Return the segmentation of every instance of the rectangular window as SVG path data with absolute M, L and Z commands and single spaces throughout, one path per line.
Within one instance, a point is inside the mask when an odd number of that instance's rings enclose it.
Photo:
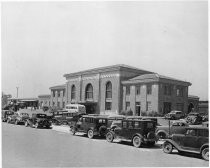
M 177 86 L 177 91 L 176 89 L 177 96 L 182 97 L 183 97 L 183 87 L 179 86 Z
M 147 85 L 147 94 L 150 95 L 152 94 L 152 85 Z
M 55 91 L 51 91 L 53 92 L 53 97 L 55 97 Z
M 141 86 L 136 86 L 136 95 L 140 95 L 140 92 Z
M 151 102 L 149 100 L 147 103 L 146 111 L 152 111 Z
M 132 121 L 129 121 L 128 124 L 128 128 L 133 128 L 133 126 Z
M 55 102 L 53 102 L 53 107 L 55 104 Z
M 112 102 L 105 102 L 105 110 L 111 110 L 112 106 Z
M 58 97 L 60 97 L 60 91 L 57 91 Z
M 171 95 L 172 91 L 172 86 L 170 85 L 165 85 L 164 88 L 164 95 Z
M 63 97 L 65 97 L 65 90 L 63 90 Z
M 141 102 L 136 102 L 136 115 L 139 116 L 140 116 L 141 108 Z
M 65 106 L 65 102 L 63 102 L 63 109 Z
M 185 110 L 184 109 L 184 104 L 182 103 L 177 103 L 176 106 L 176 110 L 181 111 Z
M 134 122 L 134 128 L 139 128 L 139 122 Z
M 130 86 L 126 86 L 126 95 L 130 95 Z
M 127 122 L 123 122 L 123 128 L 127 128 Z
M 130 108 L 130 102 L 126 102 L 126 110 L 129 110 Z
M 60 102 L 57 102 L 57 107 L 60 107 Z

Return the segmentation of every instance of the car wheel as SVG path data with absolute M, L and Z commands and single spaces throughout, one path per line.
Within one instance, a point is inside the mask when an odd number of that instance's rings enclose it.
M 158 133 L 158 139 L 166 139 L 166 134 L 162 132 Z
M 94 135 L 94 133 L 92 129 L 89 129 L 87 135 L 88 133 L 88 138 L 92 139 Z
M 142 142 L 140 137 L 138 136 L 134 136 L 133 141 L 132 139 L 133 145 L 134 147 L 139 148 L 141 146 Z
M 18 125 L 18 121 L 16 119 L 15 121 L 15 125 Z
M 35 126 L 36 130 L 39 126 L 38 123 L 36 123 Z
M 75 135 L 76 131 L 74 127 L 71 127 L 70 130 L 71 134 L 74 135 Z
M 113 142 L 114 138 L 114 137 L 113 133 L 109 132 L 106 134 L 106 140 L 109 142 Z
M 202 153 L 202 157 L 203 159 L 208 161 L 209 159 L 209 148 L 205 148 L 203 149 L 201 155 Z
M 164 152 L 169 154 L 172 153 L 173 148 L 172 144 L 168 142 L 164 142 L 163 146 L 163 150 Z
M 28 123 L 29 122 L 25 121 L 25 127 L 29 126 L 28 125 Z

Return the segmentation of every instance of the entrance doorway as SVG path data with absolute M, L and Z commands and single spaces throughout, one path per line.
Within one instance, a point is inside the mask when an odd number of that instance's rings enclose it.
M 188 106 L 188 113 L 192 112 L 194 108 L 193 102 L 192 104 L 191 102 Z
M 86 113 L 89 114 L 96 114 L 97 112 L 97 104 L 95 103 L 83 103 L 81 104 L 85 105 L 86 109 Z
M 134 115 L 139 116 L 141 115 L 141 107 L 140 102 L 136 102 L 136 114 Z
M 164 105 L 163 109 L 163 113 L 166 114 L 170 112 L 171 110 L 171 103 L 169 102 L 164 102 L 164 104 L 162 105 Z

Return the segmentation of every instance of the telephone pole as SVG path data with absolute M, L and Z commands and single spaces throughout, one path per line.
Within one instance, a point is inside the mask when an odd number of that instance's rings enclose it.
M 16 87 L 17 91 L 17 99 L 18 97 L 18 91 L 19 87 Z

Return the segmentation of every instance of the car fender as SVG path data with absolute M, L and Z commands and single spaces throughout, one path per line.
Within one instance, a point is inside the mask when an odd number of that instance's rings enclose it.
M 156 136 L 158 136 L 159 133 L 163 133 L 166 134 L 166 138 L 167 136 L 168 138 L 169 134 L 167 131 L 163 130 L 159 130 L 156 132 Z
M 167 142 L 171 143 L 177 150 L 181 151 L 182 150 L 177 143 L 170 139 L 166 139 L 164 143 Z
M 141 134 L 137 133 L 133 135 L 132 138 L 132 140 L 135 136 L 139 136 L 142 140 L 143 142 L 143 136 Z
M 209 147 L 209 143 L 206 143 L 202 145 L 200 149 L 200 154 L 202 152 L 203 148 L 208 147 Z

